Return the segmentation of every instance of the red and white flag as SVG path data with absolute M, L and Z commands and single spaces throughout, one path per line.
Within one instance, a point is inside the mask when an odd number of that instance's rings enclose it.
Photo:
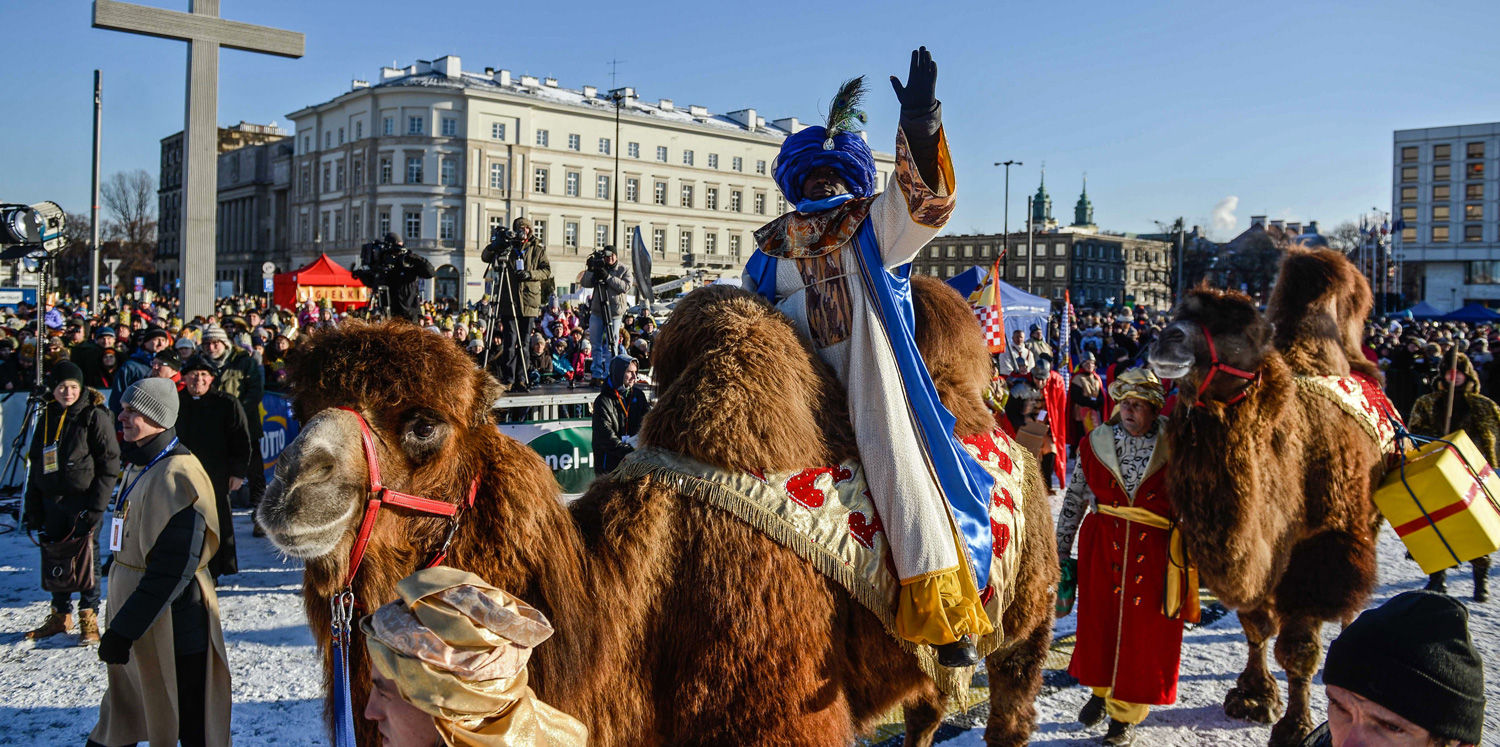
M 997 283 L 999 272 L 999 260 L 997 259 L 986 280 L 970 299 L 971 306 L 982 330 L 990 354 L 1000 354 L 1006 351 L 1006 339 L 1003 315 Z

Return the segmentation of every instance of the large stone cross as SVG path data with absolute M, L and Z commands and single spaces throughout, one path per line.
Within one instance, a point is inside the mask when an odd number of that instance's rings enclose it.
M 219 19 L 219 0 L 189 0 L 190 12 L 186 13 L 108 0 L 94 0 L 93 27 L 127 32 L 189 42 L 186 96 L 179 262 L 181 318 L 212 314 L 215 298 L 217 183 L 217 85 L 220 46 L 299 59 L 304 53 L 304 34 Z

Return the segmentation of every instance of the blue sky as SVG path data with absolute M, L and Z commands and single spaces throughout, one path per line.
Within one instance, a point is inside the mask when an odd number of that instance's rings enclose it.
M 227 50 L 221 54 L 220 123 L 286 121 L 287 113 L 346 91 L 352 78 L 376 78 L 379 66 L 456 53 L 469 71 L 489 66 L 558 79 L 563 87 L 610 86 L 609 59 L 620 59 L 619 80 L 649 100 L 663 97 L 724 112 L 752 106 L 765 116 L 816 120 L 842 79 L 867 73 L 875 84 L 869 108 L 872 144 L 891 151 L 897 107 L 886 76 L 905 75 L 910 49 L 923 43 L 933 50 L 961 195 L 949 232 L 1000 231 L 1004 171 L 990 164 L 1012 158 L 1010 226 L 1024 227 L 1024 206 L 1044 161 L 1056 217 L 1070 220 L 1084 172 L 1101 228 L 1139 232 L 1180 214 L 1191 224 L 1213 225 L 1215 207 L 1234 197 L 1233 228 L 1221 208 L 1216 236 L 1228 239 L 1256 214 L 1332 225 L 1389 203 L 1392 130 L 1500 120 L 1500 46 L 1494 43 L 1500 4 L 1487 0 L 1327 2 L 1312 0 L 1237 3 L 1140 0 L 1129 2 L 704 3 L 700 2 L 395 2 L 387 0 L 222 0 L 224 18 L 305 32 L 308 54 L 299 61 Z M 87 211 L 90 169 L 92 69 L 105 75 L 104 173 L 141 167 L 157 175 L 160 139 L 182 128 L 186 44 L 90 28 L 91 3 L 80 0 L 3 0 L 0 9 L 9 77 L 0 124 L 0 200 L 55 200 L 71 211 Z M 186 11 L 188 0 L 139 0 L 145 4 Z

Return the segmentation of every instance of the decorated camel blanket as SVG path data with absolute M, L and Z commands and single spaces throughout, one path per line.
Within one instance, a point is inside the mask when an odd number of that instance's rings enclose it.
M 894 569 L 887 538 L 869 492 L 861 463 L 853 459 L 838 465 L 784 473 L 740 473 L 726 471 L 659 448 L 649 447 L 632 452 L 614 475 L 625 479 L 649 476 L 671 482 L 684 493 L 731 513 L 790 549 L 849 592 L 852 598 L 878 616 L 891 636 L 918 658 L 918 663 L 944 693 L 957 696 L 967 690 L 970 670 L 951 670 L 938 666 L 933 648 L 912 644 L 895 635 L 894 616 L 900 583 Z M 982 656 L 992 652 L 1004 641 L 1000 618 L 1010 600 L 1020 563 L 1020 547 L 1025 528 L 1022 501 L 1025 470 L 1032 456 L 1001 431 L 962 439 L 965 448 L 996 479 L 989 509 L 994 558 L 989 588 L 981 594 L 996 632 L 977 643 Z
M 1357 421 L 1388 458 L 1398 455 L 1395 439 L 1395 425 L 1400 422 L 1400 418 L 1377 381 L 1364 374 L 1354 373 L 1348 376 L 1296 376 L 1295 381 L 1303 391 L 1330 400 Z

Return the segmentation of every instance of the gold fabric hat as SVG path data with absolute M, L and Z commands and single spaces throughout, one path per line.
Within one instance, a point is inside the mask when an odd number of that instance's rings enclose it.
M 554 630 L 541 612 L 470 573 L 440 565 L 416 572 L 397 584 L 398 599 L 383 606 L 360 622 L 374 666 L 395 683 L 404 700 L 432 716 L 443 741 L 452 747 L 494 747 L 520 745 L 579 747 L 587 743 L 587 729 L 581 722 L 537 699 L 529 687 L 526 667 L 532 649 L 550 637 Z
M 1117 403 L 1122 402 L 1127 399 L 1137 399 L 1150 403 L 1158 409 L 1163 408 L 1165 401 L 1165 393 L 1159 378 L 1146 367 L 1129 369 L 1118 376 L 1109 386 L 1110 397 Z

